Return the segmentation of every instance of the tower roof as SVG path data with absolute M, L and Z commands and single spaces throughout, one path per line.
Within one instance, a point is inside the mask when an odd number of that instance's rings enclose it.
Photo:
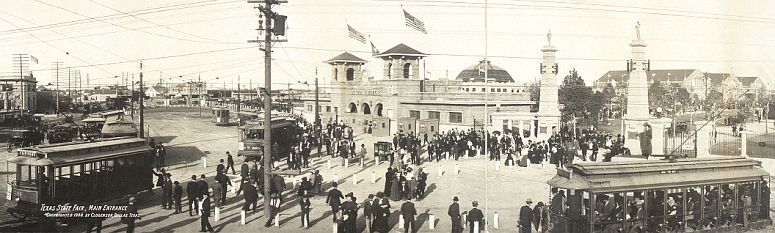
M 348 52 L 345 52 L 333 58 L 326 61 L 328 63 L 344 62 L 347 63 L 366 63 L 367 61 L 360 58 Z
M 456 78 L 456 80 L 467 82 L 485 82 L 483 70 L 487 69 L 487 78 L 496 82 L 503 83 L 510 82 L 514 82 L 513 78 L 510 75 L 506 70 L 500 67 L 491 64 L 491 61 L 481 60 L 479 63 L 469 67 L 460 72 Z
M 428 54 L 423 53 L 416 50 L 402 43 L 401 43 L 387 50 L 380 54 L 375 56 L 375 57 L 396 56 L 407 56 L 424 57 L 428 55 Z

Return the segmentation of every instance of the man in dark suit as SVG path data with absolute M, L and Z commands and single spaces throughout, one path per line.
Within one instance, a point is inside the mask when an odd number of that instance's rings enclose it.
M 257 206 L 258 193 L 255 186 L 253 185 L 251 181 L 246 180 L 243 184 L 245 188 L 244 199 L 245 197 L 245 202 L 243 206 L 243 211 L 251 211 L 252 209 L 252 213 L 253 213 L 257 212 L 255 210 Z
M 198 203 L 197 199 L 198 199 L 200 195 L 199 190 L 199 185 L 196 180 L 196 175 L 192 175 L 191 177 L 191 181 L 188 182 L 186 186 L 187 197 L 188 199 L 189 215 L 191 216 L 195 216 L 198 211 Z
M 272 192 L 270 193 L 276 193 L 278 197 L 281 201 L 283 200 L 282 193 L 283 193 L 285 189 L 285 185 L 286 185 L 283 177 L 279 175 L 273 175 L 271 180 L 272 186 Z
M 362 205 L 364 209 L 364 215 L 363 215 L 366 221 L 366 232 L 371 233 L 372 231 L 372 225 L 371 227 L 372 221 L 372 208 L 374 196 L 373 194 L 369 194 L 367 199 L 364 201 Z
M 181 202 L 183 190 L 178 181 L 174 181 L 173 196 L 174 201 L 175 205 L 175 214 L 182 212 Z
M 470 233 L 474 233 L 474 223 L 478 221 L 478 226 L 480 230 L 484 228 L 484 224 L 482 220 L 483 220 L 484 216 L 481 210 L 478 209 L 478 204 L 477 200 L 472 202 L 473 207 L 469 212 L 468 210 L 467 220 L 469 225 Z
M 216 174 L 221 174 L 225 172 L 225 168 L 224 161 L 223 159 L 220 159 L 219 163 L 216 168 Z
M 230 153 L 230 152 L 227 151 L 226 153 L 227 157 L 227 166 L 224 172 L 228 172 L 229 169 L 231 169 L 233 175 L 237 173 L 235 172 L 234 168 L 235 162 L 234 163 L 233 157 Z
M 135 198 L 133 197 L 129 197 L 129 202 L 125 211 L 126 214 L 131 215 L 131 216 L 122 217 L 122 222 L 126 224 L 127 224 L 127 233 L 133 233 L 134 231 L 135 226 L 134 225 L 135 221 L 141 219 L 141 217 L 139 217 L 138 211 L 134 204 L 135 202 Z
M 210 212 L 211 210 L 210 206 L 211 202 L 209 197 L 209 193 L 205 193 L 203 196 L 201 222 L 201 228 L 200 232 L 214 232 L 214 231 L 211 225 L 210 225 L 208 217 L 210 216 Z
M 413 204 L 411 201 L 407 201 L 401 205 L 401 213 L 403 217 L 404 221 L 404 226 L 403 226 L 405 230 L 404 233 L 410 232 L 414 233 L 415 231 L 415 215 L 417 214 L 414 203 Z
M 345 198 L 344 197 L 341 192 L 337 188 L 338 185 L 337 182 L 333 182 L 332 187 L 333 185 L 332 190 L 329 191 L 326 201 L 326 203 L 330 206 L 332 210 L 332 214 L 335 218 L 336 214 L 338 211 L 341 204 L 341 199 Z
M 462 233 L 461 216 L 458 202 L 459 200 L 457 196 L 456 195 L 453 199 L 453 203 L 449 206 L 448 211 L 448 215 L 450 216 L 452 224 L 451 232 L 454 233 Z
M 220 188 L 220 193 L 218 194 L 214 193 L 213 195 L 219 195 L 220 197 L 219 202 L 215 204 L 222 207 L 225 203 L 228 187 L 226 186 L 232 186 L 231 181 L 224 173 L 221 173 L 216 175 L 215 179 L 221 187 Z
M 531 199 L 527 199 L 525 205 L 521 207 L 518 220 L 519 230 L 520 233 L 530 233 L 531 231 L 531 226 L 533 214 L 532 213 L 532 208 L 529 206 L 533 203 Z
M 345 202 L 341 206 L 341 215 L 343 219 L 345 233 L 356 233 L 356 225 L 357 213 L 358 207 L 353 193 L 349 193 L 346 195 Z
M 204 195 L 209 194 L 209 190 L 210 188 L 209 184 L 205 181 L 205 177 L 206 178 L 204 174 L 202 174 L 201 173 L 200 178 L 197 182 L 198 185 L 200 198 L 203 198 Z

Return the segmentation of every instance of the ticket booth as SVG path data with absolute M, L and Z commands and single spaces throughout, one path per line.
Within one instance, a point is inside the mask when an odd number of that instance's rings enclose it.
M 416 134 L 417 126 L 416 124 L 417 120 L 416 118 L 400 118 L 398 121 L 398 128 L 397 128 L 399 132 L 403 132 L 405 134 L 413 133 Z
M 371 127 L 372 125 L 372 135 L 375 137 L 381 137 L 390 136 L 390 119 L 386 117 L 376 117 L 372 119 Z
M 439 120 L 437 119 L 420 119 L 416 121 L 418 126 L 417 133 L 417 135 L 421 137 L 425 134 L 426 134 L 430 137 L 436 133 L 438 132 L 439 126 Z

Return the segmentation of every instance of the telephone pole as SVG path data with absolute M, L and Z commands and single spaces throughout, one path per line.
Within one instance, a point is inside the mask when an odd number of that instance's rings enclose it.
M 144 106 L 143 102 L 144 96 L 143 85 L 142 60 L 140 63 L 139 85 L 140 91 L 139 105 L 140 103 L 139 112 L 139 120 L 140 126 L 139 133 L 141 138 L 145 138 L 144 129 Z
M 56 89 L 55 94 L 56 92 L 56 110 L 55 114 L 59 115 L 58 114 L 60 109 L 59 106 L 60 102 L 59 97 L 60 93 L 59 92 L 59 77 L 60 69 L 59 71 L 60 65 L 64 64 L 61 62 L 53 62 L 54 65 L 56 70 L 55 76 L 56 80 L 55 81 Z
M 272 102 L 271 97 L 271 62 L 272 42 L 285 42 L 288 40 L 272 40 L 272 33 L 282 37 L 285 33 L 285 26 L 286 16 L 279 15 L 272 11 L 271 6 L 282 3 L 287 3 L 287 0 L 248 0 L 248 3 L 264 3 L 256 7 L 262 12 L 259 16 L 259 34 L 263 31 L 265 38 L 262 40 L 249 40 L 248 43 L 264 43 L 263 49 L 264 53 L 265 75 L 264 112 L 264 145 L 263 166 L 265 171 L 264 188 L 264 193 L 270 193 L 272 173 L 272 166 L 271 115 L 271 106 Z M 269 198 L 264 198 L 264 216 L 270 215 L 270 202 Z M 275 27 L 272 29 L 273 21 Z
M 323 142 L 321 132 L 322 134 L 321 118 L 320 120 L 319 113 L 320 109 L 319 108 L 319 92 L 318 77 L 317 66 L 315 69 L 315 105 L 314 110 L 315 116 L 315 124 L 314 126 L 316 131 L 315 134 L 316 139 L 317 137 L 318 143 L 318 157 L 321 157 L 322 145 Z

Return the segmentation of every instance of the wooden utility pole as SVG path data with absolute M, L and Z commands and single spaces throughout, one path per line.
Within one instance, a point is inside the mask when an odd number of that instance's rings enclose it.
M 318 157 L 321 157 L 322 145 L 323 141 L 322 136 L 322 129 L 321 120 L 319 116 L 319 110 L 320 112 L 319 105 L 320 107 L 319 100 L 319 92 L 318 77 L 317 66 L 315 69 L 315 105 L 314 110 L 315 116 L 315 125 L 314 125 L 316 132 L 315 136 L 318 140 Z
M 269 194 L 270 192 L 272 173 L 272 161 L 271 118 L 271 106 L 272 102 L 271 97 L 271 62 L 272 42 L 284 42 L 288 40 L 272 40 L 272 34 L 274 33 L 279 36 L 285 35 L 285 24 L 286 16 L 276 14 L 271 9 L 274 4 L 287 3 L 287 0 L 248 0 L 248 3 L 264 3 L 257 7 L 262 13 L 259 17 L 264 19 L 259 20 L 259 25 L 263 20 L 264 25 L 259 27 L 259 32 L 263 31 L 265 36 L 263 40 L 249 40 L 248 43 L 264 43 L 263 49 L 264 53 L 265 75 L 264 112 L 264 151 L 263 155 L 264 179 L 264 193 Z M 264 216 L 270 215 L 270 202 L 269 198 L 264 198 Z M 275 28 L 272 27 L 274 21 Z
M 140 95 L 139 102 L 140 106 L 139 109 L 139 113 L 140 117 L 139 118 L 140 126 L 139 133 L 141 138 L 145 138 L 144 125 L 144 105 L 143 101 L 144 97 L 143 84 L 142 62 L 140 62 L 140 72 L 139 76 L 140 80 L 139 81 Z

